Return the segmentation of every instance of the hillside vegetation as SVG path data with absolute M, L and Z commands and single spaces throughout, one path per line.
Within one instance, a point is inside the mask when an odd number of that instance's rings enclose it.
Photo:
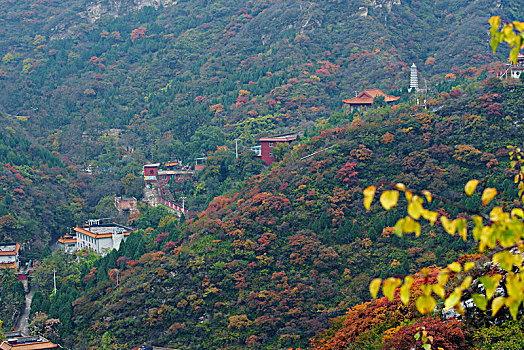
M 236 138 L 245 146 L 252 145 L 259 133 L 268 133 L 305 125 L 318 118 L 328 116 L 341 109 L 341 100 L 366 87 L 378 87 L 397 94 L 408 85 L 409 67 L 415 61 L 423 75 L 430 83 L 451 73 L 477 75 L 480 67 L 505 57 L 503 53 L 497 58 L 490 53 L 486 39 L 487 19 L 496 11 L 505 18 L 522 18 L 522 8 L 514 0 L 488 1 L 346 1 L 190 1 L 166 2 L 157 8 L 149 6 L 160 2 L 133 1 L 101 1 L 99 7 L 77 0 L 62 2 L 2 2 L 0 14 L 1 26 L 0 103 L 10 114 L 27 116 L 31 122 L 25 126 L 45 145 L 70 157 L 78 165 L 86 166 L 93 161 L 102 168 L 108 167 L 97 157 L 108 153 L 97 145 L 97 138 L 112 129 L 120 129 L 117 146 L 131 146 L 152 160 L 169 160 L 175 156 L 191 163 L 194 157 Z
M 393 228 L 402 210 L 382 211 L 377 204 L 367 213 L 362 205 L 362 190 L 371 184 L 383 188 L 399 181 L 419 190 L 428 189 L 471 209 L 481 203 L 478 194 L 462 199 L 463 185 L 473 177 L 498 190 L 501 203 L 512 201 L 516 193 L 507 145 L 522 145 L 523 83 L 490 78 L 505 64 L 506 52 L 490 53 L 487 19 L 495 13 L 509 20 L 524 18 L 523 8 L 517 0 L 372 0 L 303 1 L 253 0 L 103 0 L 95 3 L 82 0 L 0 1 L 0 178 L 0 241 L 17 241 L 23 244 L 23 259 L 39 258 L 33 280 L 38 287 L 31 308 L 31 330 L 72 349 L 121 349 L 148 343 L 182 349 L 253 348 L 257 349 L 298 348 L 340 349 L 351 345 L 375 348 L 399 346 L 423 325 L 447 335 L 437 344 L 460 344 L 460 348 L 474 348 L 490 335 L 520 333 L 519 322 L 489 329 L 490 317 L 460 325 L 437 318 L 421 318 L 412 305 L 402 308 L 397 301 L 369 301 L 369 283 L 375 277 L 404 276 L 431 265 L 432 272 L 475 251 L 475 242 L 450 236 L 439 225 L 424 228 L 421 237 L 396 237 Z M 91 218 L 114 217 L 113 195 L 122 194 L 140 197 L 143 189 L 142 164 L 180 159 L 187 165 L 207 154 L 207 167 L 191 182 L 167 186 L 187 198 L 191 214 L 180 219 L 166 209 L 142 206 L 136 232 L 117 250 L 102 259 L 85 250 L 72 257 L 58 252 L 49 256 L 48 245 L 69 228 Z M 372 86 L 402 98 L 397 106 L 377 106 L 365 116 L 345 113 L 341 100 Z M 279 148 L 278 162 L 267 169 L 249 149 L 260 136 L 300 130 L 305 134 L 290 148 Z M 23 293 L 13 274 L 2 273 L 0 312 L 5 327 L 12 327 L 23 304 Z M 430 86 L 428 111 L 416 106 L 413 96 L 406 92 L 412 62 L 418 65 L 421 84 Z M 457 207 L 435 199 L 430 208 L 445 216 L 467 215 Z M 219 145 L 233 148 L 238 139 L 241 153 L 238 159 Z M 52 294 L 53 269 L 57 271 L 58 294 Z M 370 316 L 357 327 L 362 315 Z
M 154 210 L 142 215 L 134 241 L 88 268 L 83 266 L 81 278 L 75 281 L 67 277 L 62 282 L 67 295 L 83 294 L 73 302 L 72 325 L 76 336 L 94 343 L 104 335 L 120 346 L 152 342 L 182 349 L 237 347 L 269 348 L 307 346 L 311 337 L 328 327 L 330 318 L 343 314 L 347 308 L 369 299 L 368 285 L 372 278 L 412 273 L 425 266 L 442 265 L 456 260 L 473 248 L 472 242 L 459 240 L 449 235 L 439 225 L 428 229 L 419 237 L 395 237 L 392 227 L 401 214 L 395 210 L 384 212 L 377 208 L 366 214 L 362 204 L 362 189 L 369 185 L 387 182 L 403 182 L 414 188 L 431 190 L 470 208 L 477 207 L 481 199 L 475 195 L 465 200 L 460 197 L 465 182 L 471 178 L 485 179 L 486 185 L 496 187 L 504 198 L 513 198 L 516 192 L 508 168 L 507 144 L 519 144 L 522 84 L 503 85 L 497 78 L 470 85 L 467 90 L 443 97 L 432 112 L 408 106 L 379 109 L 348 125 L 320 130 L 318 135 L 304 139 L 266 174 L 254 176 L 245 182 L 240 191 L 215 198 L 204 212 L 177 228 L 170 214 Z M 440 215 L 459 215 L 459 209 L 434 200 L 431 209 L 440 209 Z M 114 281 L 114 269 L 119 269 L 119 286 Z M 300 158 L 329 147 L 329 149 L 306 159 Z M 134 335 L 131 342 L 128 335 L 131 330 Z

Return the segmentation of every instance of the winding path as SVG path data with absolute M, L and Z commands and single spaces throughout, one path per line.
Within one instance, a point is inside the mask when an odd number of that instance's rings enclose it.
M 21 316 L 20 316 L 18 324 L 16 329 L 25 333 L 28 334 L 29 330 L 29 324 L 28 319 L 31 307 L 31 304 L 34 293 L 34 289 L 32 285 L 30 290 L 29 293 L 27 293 L 25 297 L 26 301 L 26 305 L 24 310 Z

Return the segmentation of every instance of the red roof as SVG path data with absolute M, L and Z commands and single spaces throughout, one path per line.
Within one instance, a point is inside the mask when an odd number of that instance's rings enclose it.
M 348 104 L 360 105 L 365 104 L 373 104 L 373 99 L 377 96 L 384 96 L 386 102 L 391 102 L 399 100 L 400 97 L 392 96 L 383 93 L 380 89 L 376 88 L 374 89 L 369 89 L 362 91 L 357 97 L 350 99 L 343 100 L 343 103 Z

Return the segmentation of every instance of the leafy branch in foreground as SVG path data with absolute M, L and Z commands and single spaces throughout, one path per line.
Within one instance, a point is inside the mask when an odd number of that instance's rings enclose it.
M 503 269 L 502 273 L 496 273 L 492 275 L 485 275 L 479 278 L 484 288 L 484 294 L 472 293 L 472 300 L 478 308 L 485 311 L 490 301 L 493 316 L 504 306 L 508 307 L 511 315 L 515 320 L 520 307 L 524 301 L 524 270 L 522 269 L 524 245 L 524 212 L 522 208 L 508 208 L 495 205 L 489 212 L 484 214 L 477 210 L 469 210 L 470 216 L 451 219 L 436 211 L 427 210 L 424 206 L 430 204 L 435 196 L 428 191 L 417 192 L 400 183 L 392 186 L 392 190 L 382 190 L 379 201 L 384 209 L 389 210 L 397 205 L 401 192 L 405 195 L 407 203 L 407 216 L 398 220 L 395 226 L 395 234 L 401 236 L 406 233 L 415 233 L 418 237 L 421 232 L 421 222 L 428 221 L 432 227 L 438 221 L 450 235 L 458 235 L 465 241 L 469 237 L 468 228 L 480 252 L 492 251 L 489 256 L 493 265 Z M 463 313 L 461 301 L 465 291 L 469 291 L 474 277 L 465 274 L 476 266 L 474 262 L 467 262 L 463 265 L 455 261 L 439 272 L 435 283 L 420 285 L 421 294 L 411 288 L 415 277 L 408 275 L 403 280 L 392 277 L 385 280 L 375 279 L 370 283 L 370 292 L 375 299 L 382 285 L 382 294 L 393 301 L 396 291 L 400 287 L 399 295 L 401 301 L 406 305 L 409 301 L 412 293 L 417 295 L 416 308 L 423 314 L 433 311 L 437 303 L 436 296 L 444 299 L 444 305 L 447 310 L 453 308 L 459 313 Z M 519 173 L 514 177 L 519 189 L 518 193 L 519 199 L 523 199 L 524 185 L 524 154 L 518 147 L 510 151 L 511 165 Z M 364 207 L 369 211 L 378 189 L 374 186 L 364 189 Z M 481 201 L 484 208 L 488 206 L 497 195 L 496 188 L 485 188 L 482 193 Z M 451 273 L 455 273 L 460 283 L 451 293 L 446 293 L 445 288 Z M 476 191 L 479 180 L 469 180 L 464 189 L 467 196 L 471 196 Z M 506 294 L 493 298 L 502 280 L 505 286 Z
M 520 49 L 524 49 L 524 22 L 516 21 L 512 22 L 502 23 L 502 19 L 498 16 L 494 16 L 489 19 L 490 27 L 490 35 L 491 39 L 490 44 L 494 53 L 497 49 L 499 44 L 505 42 L 511 47 L 510 55 L 510 60 L 514 63 L 516 63 Z

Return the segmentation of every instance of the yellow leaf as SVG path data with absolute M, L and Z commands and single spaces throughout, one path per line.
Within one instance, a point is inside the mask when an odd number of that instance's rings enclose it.
M 436 305 L 436 301 L 432 296 L 422 295 L 417 298 L 416 302 L 416 306 L 418 310 L 420 313 L 425 315 L 433 311 Z
M 406 190 L 406 186 L 405 185 L 401 183 L 397 183 L 394 187 L 396 187 L 394 188 L 400 191 L 404 191 Z
M 378 294 L 382 280 L 380 278 L 376 278 L 370 283 L 369 288 L 372 298 L 376 298 Z
M 464 271 L 466 272 L 470 270 L 475 267 L 475 262 L 466 262 L 464 265 Z
M 493 255 L 492 260 L 493 263 L 498 265 L 506 271 L 510 273 L 513 269 L 513 265 L 514 265 L 519 262 L 515 260 L 516 256 L 510 252 L 508 251 L 502 251 Z
M 497 206 L 493 208 L 489 215 L 491 221 L 496 222 L 503 221 L 504 217 L 504 213 L 502 208 Z
M 432 285 L 433 292 L 439 296 L 439 297 L 443 298 L 445 295 L 445 291 L 443 287 L 439 284 L 436 284 Z
M 493 33 L 497 31 L 499 28 L 501 24 L 501 18 L 498 16 L 492 16 L 489 20 L 490 26 L 491 24 L 490 35 L 493 36 Z
M 437 280 L 440 285 L 445 286 L 449 278 L 449 272 L 445 270 L 444 270 L 440 272 L 439 273 L 437 276 Z
M 405 233 L 415 233 L 417 237 L 420 235 L 421 231 L 421 224 L 414 220 L 409 216 L 406 216 L 402 228 Z
M 370 209 L 370 208 L 372 201 L 373 201 L 376 190 L 376 187 L 374 186 L 369 186 L 363 191 L 364 197 L 364 206 L 368 212 Z
M 477 241 L 479 241 L 482 233 L 483 225 L 483 220 L 480 216 L 476 215 L 475 214 L 472 218 L 475 226 L 474 227 L 472 231 L 474 240 Z
M 380 201 L 384 209 L 388 210 L 395 206 L 396 206 L 399 196 L 399 191 L 389 190 L 383 192 L 380 198 Z
M 384 296 L 385 296 L 391 301 L 395 300 L 394 299 L 394 294 L 397 287 L 402 283 L 400 279 L 391 277 L 384 281 L 384 283 L 382 289 Z
M 484 311 L 486 310 L 487 302 L 487 300 L 485 296 L 475 293 L 473 295 L 472 293 L 472 298 L 476 306 L 480 309 Z
M 512 209 L 511 214 L 512 217 L 516 217 L 517 216 L 521 218 L 524 218 L 524 212 L 523 210 L 519 208 L 514 208 L 516 209 Z
M 422 289 L 423 295 L 431 295 L 432 291 L 432 285 L 426 285 L 424 284 L 420 286 L 421 291 Z
M 411 201 L 413 196 L 413 192 L 411 191 L 407 191 L 406 190 L 405 195 L 407 202 L 410 202 Z
M 457 273 L 461 272 L 462 268 L 459 262 L 454 262 L 450 264 L 449 263 L 448 268 L 452 271 Z
M 400 299 L 402 303 L 406 305 L 409 301 L 410 297 L 410 289 L 415 279 L 411 276 L 406 276 L 404 280 L 404 284 L 400 289 Z
M 424 210 L 423 206 L 422 205 L 422 198 L 418 197 L 419 196 L 414 196 L 411 201 L 408 205 L 408 213 L 413 219 L 418 220 L 422 214 Z
M 464 315 L 464 311 L 461 303 L 456 304 L 454 307 L 453 307 L 456 312 L 461 315 Z
M 496 275 L 490 276 L 486 275 L 479 278 L 480 282 L 483 284 L 486 294 L 486 296 L 488 300 L 492 298 L 499 283 L 502 278 L 502 275 L 498 274 L 494 274 Z
M 518 31 L 523 32 L 524 32 L 524 22 L 516 21 L 514 21 L 513 24 Z
M 513 298 L 507 298 L 506 300 L 506 304 L 509 308 L 510 309 L 510 313 L 514 320 L 518 319 L 517 318 L 517 314 L 519 309 L 520 304 L 521 304 L 520 300 L 513 300 Z
M 521 41 L 517 39 L 520 39 L 520 36 L 513 36 L 512 39 L 514 40 L 510 41 L 506 40 L 507 41 L 510 43 L 510 46 L 515 46 L 510 51 L 510 61 L 516 63 L 518 58 L 520 45 L 516 45 L 519 43 L 515 43 L 516 39 L 519 41 Z M 511 312 L 511 307 L 510 310 Z
M 494 188 L 486 188 L 483 192 L 481 199 L 482 203 L 484 206 L 488 205 L 491 201 L 497 194 L 497 190 Z
M 444 228 L 450 235 L 454 235 L 456 230 L 455 222 L 454 221 L 450 221 L 448 218 L 443 215 L 440 218 L 440 220 Z
M 459 235 L 465 242 L 467 238 L 467 223 L 465 219 L 456 219 L 454 221 Z
M 460 288 L 463 290 L 468 289 L 471 284 L 473 279 L 472 276 L 467 276 L 463 281 L 461 284 Z
M 436 221 L 438 217 L 438 212 L 431 211 L 424 209 L 423 213 L 422 211 L 422 216 L 427 220 L 430 222 L 431 226 L 433 226 Z
M 425 197 L 427 202 L 430 203 L 432 202 L 432 195 L 430 191 L 426 190 L 422 191 L 422 193 Z
M 445 301 L 445 308 L 448 309 L 455 306 L 460 303 L 461 295 L 462 297 L 462 292 L 459 288 L 455 289 L 453 293 L 451 293 L 447 299 Z
M 405 220 L 404 218 L 400 218 L 395 225 L 395 233 L 398 237 L 402 237 L 403 233 L 404 233 L 403 228 Z
M 503 305 L 504 305 L 505 301 L 505 297 L 501 296 L 497 297 L 498 298 L 493 299 L 492 306 L 492 316 L 495 316 Z
M 522 300 L 522 292 L 521 288 L 522 288 L 521 282 L 519 276 L 509 273 L 511 274 L 507 274 L 505 286 L 506 284 L 508 298 L 506 300 L 506 305 L 509 307 L 516 299 L 518 304 L 518 300 Z
M 468 195 L 466 196 L 471 196 L 475 190 L 479 182 L 479 181 L 474 179 L 474 180 L 469 180 L 465 186 L 465 193 Z

